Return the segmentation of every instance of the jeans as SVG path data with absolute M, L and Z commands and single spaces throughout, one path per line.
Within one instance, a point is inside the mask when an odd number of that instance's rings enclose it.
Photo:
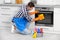
M 28 22 L 25 29 L 22 31 L 21 31 L 17 29 L 18 32 L 24 35 L 31 34 L 31 30 L 30 32 L 29 29 L 28 30 L 30 23 Z M 13 25 L 15 25 L 16 26 L 14 22 Z

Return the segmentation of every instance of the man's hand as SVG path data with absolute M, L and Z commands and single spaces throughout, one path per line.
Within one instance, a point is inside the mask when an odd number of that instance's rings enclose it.
M 32 19 L 32 22 L 35 22 L 35 19 Z

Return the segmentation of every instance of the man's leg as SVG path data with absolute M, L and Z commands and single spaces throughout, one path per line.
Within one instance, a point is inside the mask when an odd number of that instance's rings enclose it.
M 20 32 L 21 34 L 26 35 L 31 34 L 31 30 L 30 32 L 26 27 L 24 30 L 25 31 Z
M 29 29 L 30 23 L 28 22 L 26 26 L 27 29 Z
M 23 32 L 20 33 L 24 34 L 31 34 L 31 30 L 29 30 L 29 27 L 30 23 L 28 22 L 26 26 L 26 27 Z

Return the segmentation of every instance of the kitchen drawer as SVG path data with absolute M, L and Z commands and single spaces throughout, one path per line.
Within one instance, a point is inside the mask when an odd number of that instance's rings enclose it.
M 11 22 L 10 18 L 2 18 L 4 17 L 0 18 L 0 26 L 10 26 Z
M 11 23 L 10 22 L 6 22 L 2 21 L 4 22 L 0 21 L 0 26 L 11 26 Z
M 20 9 L 20 7 L 14 7 L 4 6 L 0 6 L 0 11 L 15 11 Z
M 2 12 L 4 11 L 0 11 L 0 16 L 10 16 L 17 13 L 17 11 L 8 11 L 10 12 L 6 11 Z
M 11 14 L 15 14 L 19 11 L 17 10 L 13 11 L 0 11 L 0 15 L 4 15 L 5 13 L 6 16 L 10 14 L 13 15 Z
M 0 17 L 0 21 L 11 21 L 12 18 L 10 17 Z
M 54 8 L 54 14 L 60 14 L 60 8 Z
M 0 11 L 0 21 L 11 21 L 11 20 L 13 17 L 17 12 L 18 11 L 12 12 L 5 12 L 7 11 L 4 12 Z

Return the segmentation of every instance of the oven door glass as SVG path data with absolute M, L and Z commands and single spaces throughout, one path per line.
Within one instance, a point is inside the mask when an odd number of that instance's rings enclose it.
M 43 14 L 44 15 L 44 19 L 42 20 L 35 21 L 35 24 L 52 24 L 53 26 L 53 11 L 42 11 L 39 13 L 35 14 L 35 18 L 39 17 L 38 16 L 38 15 Z

